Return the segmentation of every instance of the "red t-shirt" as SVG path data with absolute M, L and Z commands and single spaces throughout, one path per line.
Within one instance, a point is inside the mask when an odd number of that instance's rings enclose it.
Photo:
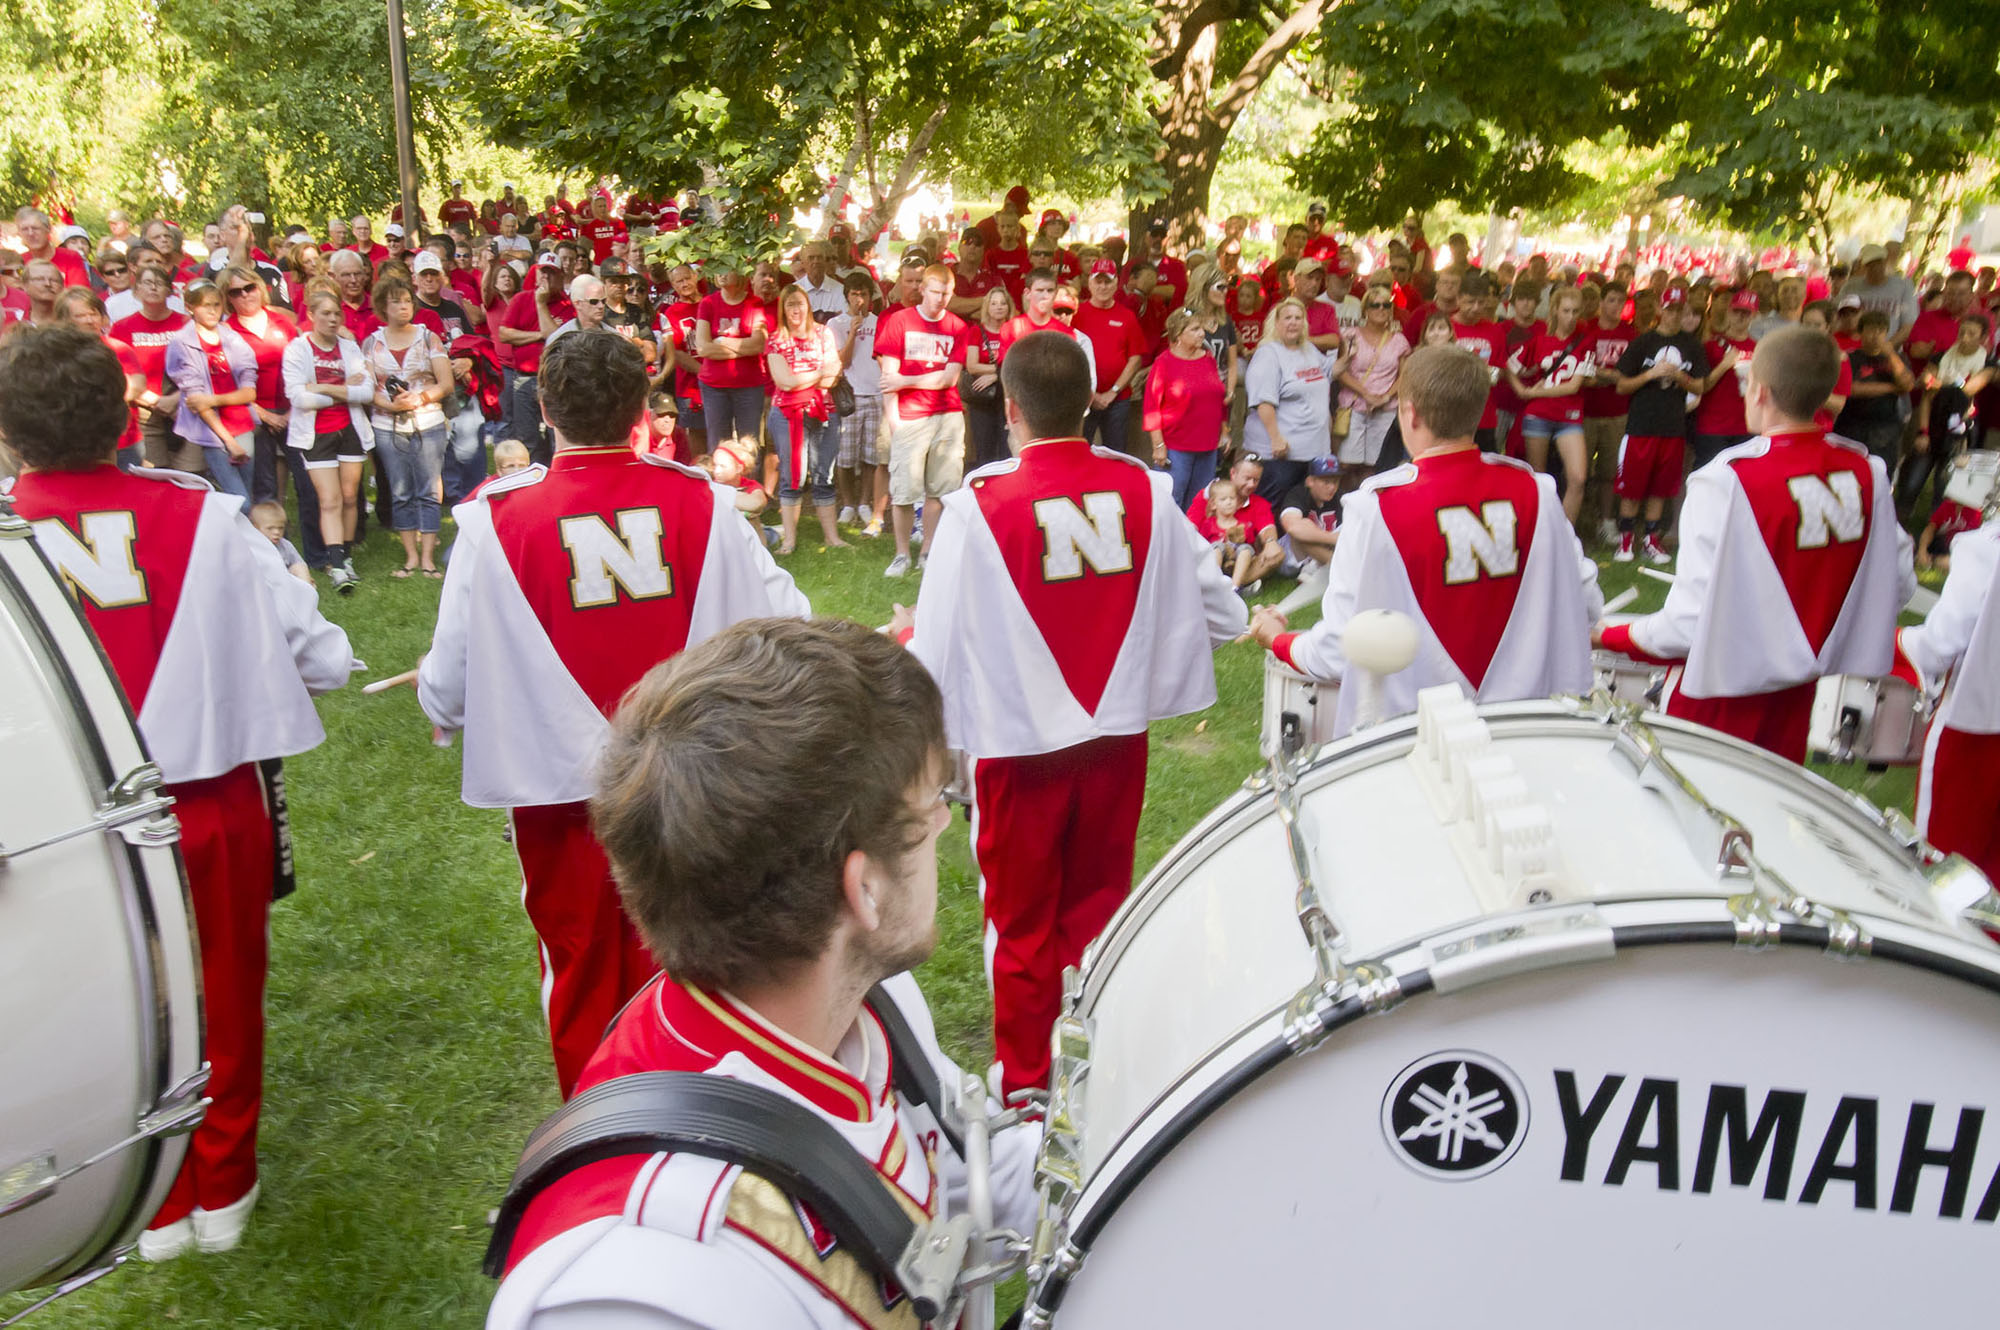
M 1749 433 L 1742 393 L 1742 378 L 1738 370 L 1733 369 L 1720 377 L 1713 388 L 1703 395 L 1694 417 L 1694 433 L 1709 435 L 1740 435 Z M 1756 346 L 1751 339 L 1736 340 L 1718 338 L 1707 342 L 1704 349 L 1711 367 L 1718 366 L 1731 348 L 1738 351 L 1741 365 L 1747 366 Z
M 187 315 L 169 309 L 163 318 L 157 322 L 149 319 L 142 310 L 116 322 L 110 329 L 111 336 L 130 347 L 145 377 L 147 388 L 157 394 L 165 389 L 164 374 L 165 347 L 172 334 L 187 323 Z
M 370 305 L 365 304 L 357 306 L 349 305 L 343 300 L 341 308 L 343 323 L 357 342 L 365 341 L 368 336 L 381 327 L 381 322 Z
M 1527 386 L 1563 384 L 1575 378 L 1587 353 L 1582 347 L 1587 333 L 1563 339 L 1545 331 L 1516 347 L 1510 357 L 1509 365 Z M 1524 413 L 1535 418 L 1574 424 L 1582 419 L 1581 394 L 1532 398 L 1525 402 Z
M 1249 540 L 1245 543 L 1262 544 L 1262 532 L 1268 529 L 1275 532 L 1275 517 L 1267 501 L 1259 495 L 1253 494 L 1241 502 L 1235 518 L 1242 523 Z M 1211 543 L 1221 538 L 1219 530 L 1209 516 L 1207 492 L 1205 488 L 1188 507 L 1188 518 Z
M 1538 320 L 1523 326 L 1510 318 L 1500 325 L 1503 330 L 1503 349 L 1500 363 L 1506 364 L 1512 360 L 1516 351 L 1533 343 L 1534 339 L 1546 332 L 1546 325 Z M 1490 399 L 1497 409 L 1503 409 L 1518 415 L 1524 411 L 1524 404 L 1503 375 L 1495 384 Z
M 692 355 L 694 328 L 698 307 L 695 302 L 677 301 L 661 309 L 656 319 L 656 331 L 669 342 L 668 354 L 676 350 Z M 679 396 L 699 401 L 700 379 L 696 373 L 677 366 L 675 370 L 674 392 Z
M 1933 545 L 1933 553 L 1938 550 L 1938 541 L 1948 542 L 1957 535 L 1979 528 L 1982 523 L 1982 515 L 1980 510 L 1961 504 L 1954 500 L 1945 499 L 1929 517 L 1929 524 L 1936 529 Z
M 290 315 L 275 309 L 267 309 L 267 322 L 262 336 L 254 335 L 234 314 L 227 318 L 225 323 L 247 342 L 255 354 L 258 372 L 256 404 L 266 410 L 281 413 L 289 410 L 282 379 L 282 359 L 285 349 L 298 335 L 297 325 Z
M 707 323 L 713 338 L 749 338 L 761 330 L 768 335 L 773 325 L 769 307 L 748 293 L 740 303 L 731 304 L 719 291 L 703 297 L 697 307 L 696 319 Z M 754 357 L 722 360 L 701 359 L 698 378 L 702 384 L 729 389 L 756 387 L 764 384 L 766 376 L 761 351 Z
M 1036 325 L 1027 314 L 1019 314 L 1003 325 L 998 334 L 997 357 L 993 363 L 1004 363 L 1005 356 L 1015 343 L 1035 332 L 1057 332 L 1073 338 L 1078 336 L 1073 328 L 1052 316 L 1047 323 Z
M 1123 372 L 1129 359 L 1135 356 L 1143 358 L 1148 350 L 1147 338 L 1139 316 L 1123 304 L 1115 303 L 1107 309 L 1091 301 L 1080 306 L 1071 322 L 1075 332 L 1090 339 L 1096 368 L 1095 392 L 1109 391 Z M 1129 399 L 1131 391 L 1128 387 L 1120 393 L 1120 399 Z
M 346 381 L 342 353 L 338 346 L 330 350 L 323 348 L 309 336 L 307 340 L 314 366 L 314 382 L 319 385 L 342 386 Z M 338 432 L 352 424 L 349 408 L 346 404 L 337 403 L 332 406 L 317 410 L 315 416 L 315 434 L 327 434 Z
M 1309 237 L 1305 245 L 1302 257 L 1312 258 L 1328 262 L 1337 256 L 1339 243 L 1336 235 L 1329 231 L 1322 231 L 1317 235 Z
M 953 269 L 953 299 L 983 297 L 1002 284 L 1001 277 L 990 267 L 983 264 L 980 268 L 969 275 L 964 272 L 962 267 Z
M 463 199 L 449 199 L 441 205 L 439 217 L 446 227 L 456 224 L 473 222 L 478 216 L 478 209 L 471 201 Z
M 510 300 L 499 326 L 520 331 L 540 330 L 541 324 L 533 289 L 525 289 Z M 518 374 L 529 375 L 537 374 L 546 341 L 513 344 L 514 366 Z M 551 318 L 558 325 L 574 315 L 563 311 L 570 309 L 567 298 L 558 296 L 550 305 Z
M 1840 359 L 1838 376 L 1833 395 L 1844 399 L 1850 396 L 1852 391 L 1852 370 L 1850 360 L 1845 355 Z M 1823 431 L 1831 431 L 1836 413 L 1823 407 L 1815 412 L 1814 421 L 1816 426 Z
M 1204 350 L 1189 360 L 1167 351 L 1154 361 L 1144 392 L 1142 428 L 1160 431 L 1169 450 L 1192 452 L 1212 452 L 1217 446 L 1227 411 L 1223 381 L 1212 357 Z
M 1506 329 L 1500 323 L 1466 324 L 1454 319 L 1451 326 L 1455 344 L 1479 356 L 1491 366 L 1498 368 L 1506 355 Z M 1493 429 L 1497 424 L 1497 407 L 1494 393 L 1489 391 L 1486 405 L 1477 429 Z
M 1026 276 L 1033 267 L 1026 245 L 1012 250 L 1000 248 L 996 245 L 988 250 L 985 256 L 983 271 L 992 274 L 1004 284 L 1018 307 L 1022 303 Z
M 926 319 L 918 306 L 893 309 L 879 318 L 874 345 L 876 357 L 896 360 L 901 374 L 912 378 L 940 371 L 952 364 L 965 365 L 974 334 L 965 320 L 945 309 L 936 320 Z M 901 389 L 898 394 L 897 416 L 904 420 L 923 419 L 960 410 L 962 402 L 956 385 L 942 389 Z
M 777 353 L 794 375 L 817 380 L 830 360 L 838 360 L 838 353 L 829 344 L 820 326 L 816 324 L 805 338 L 796 338 L 782 334 L 773 334 L 767 343 L 767 354 Z M 815 383 L 813 387 L 776 390 L 773 404 L 782 410 L 788 408 L 805 408 L 808 414 L 816 414 L 816 408 L 823 410 L 826 392 Z
M 129 376 L 143 374 L 142 368 L 132 347 L 106 333 L 102 339 L 117 358 L 122 372 Z M 119 440 L 118 447 L 124 448 L 139 441 L 138 407 L 135 402 L 128 410 L 128 425 Z
M 616 219 L 597 219 L 593 217 L 585 219 L 578 224 L 579 236 L 591 245 L 593 263 L 601 264 L 609 257 L 614 243 L 626 235 L 626 224 Z
M 1590 351 L 1596 364 L 1602 371 L 1613 372 L 1628 346 L 1638 335 L 1634 324 L 1622 322 L 1609 329 L 1596 322 L 1587 330 L 1586 350 Z M 1582 393 L 1584 415 L 1589 418 L 1610 418 L 1628 414 L 1629 397 L 1619 394 L 1614 386 L 1585 387 Z
M 199 340 L 208 366 L 211 392 L 217 395 L 232 393 L 239 389 L 219 333 L 213 345 L 204 338 Z M 230 404 L 215 408 L 224 430 L 235 437 L 249 432 L 254 428 L 255 418 L 248 404 Z

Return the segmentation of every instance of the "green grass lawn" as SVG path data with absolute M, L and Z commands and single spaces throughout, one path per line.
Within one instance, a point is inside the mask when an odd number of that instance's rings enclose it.
M 528 1131 L 558 1103 L 539 1008 L 535 948 L 501 814 L 460 804 L 458 753 L 435 749 L 411 690 L 363 698 L 357 685 L 408 668 L 429 643 L 439 584 L 390 579 L 401 550 L 377 531 L 356 560 L 366 581 L 352 598 L 322 600 L 371 668 L 343 693 L 320 700 L 328 742 L 288 764 L 300 890 L 273 910 L 266 1091 L 261 1154 L 265 1195 L 240 1250 L 151 1268 L 137 1262 L 32 1320 L 47 1327 L 478 1326 L 492 1289 L 478 1271 L 489 1211 L 497 1202 Z M 1142 873 L 1256 766 L 1262 661 L 1251 643 L 1217 652 L 1218 705 L 1205 714 L 1156 726 L 1137 856 Z M 941 948 L 920 974 L 946 1048 L 968 1066 L 983 1068 L 991 1057 L 973 874 L 963 818 L 948 832 L 942 865 Z M 833 552 L 803 541 L 788 565 L 817 612 L 882 624 L 895 598 L 914 599 L 918 581 L 886 582 L 887 540 Z M 1875 799 L 1910 806 L 1911 773 L 1828 772 Z M 1605 566 L 1606 594 L 1637 584 L 1639 612 L 1658 607 L 1665 588 L 1626 565 Z M 0 1297 L 0 1320 L 30 1299 Z

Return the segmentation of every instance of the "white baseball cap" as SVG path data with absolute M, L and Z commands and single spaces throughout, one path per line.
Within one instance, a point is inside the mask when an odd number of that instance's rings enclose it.
M 384 237 L 401 237 L 405 235 L 405 230 L 401 224 L 392 222 L 384 229 Z
M 59 245 L 78 238 L 89 240 L 89 234 L 85 228 L 73 224 L 61 227 L 56 233 L 56 243 Z
M 552 251 L 545 251 L 538 256 L 535 262 L 536 267 L 561 270 L 561 259 Z
M 444 272 L 444 266 L 436 253 L 428 248 L 419 252 L 412 261 L 411 270 L 413 275 L 427 271 Z

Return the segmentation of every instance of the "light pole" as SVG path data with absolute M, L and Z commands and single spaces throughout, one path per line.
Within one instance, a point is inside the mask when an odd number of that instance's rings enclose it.
M 387 0 L 387 27 L 392 81 L 393 123 L 396 147 L 402 216 L 406 236 L 415 241 L 418 232 L 417 193 L 418 184 L 413 139 L 412 118 L 402 0 Z

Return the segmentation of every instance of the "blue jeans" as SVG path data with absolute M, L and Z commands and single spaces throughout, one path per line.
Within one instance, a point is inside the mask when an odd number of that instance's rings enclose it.
M 415 531 L 434 535 L 440 530 L 440 504 L 436 493 L 449 425 L 442 424 L 412 432 L 375 429 L 376 455 L 381 458 L 389 476 L 393 503 L 392 528 L 397 531 Z
M 542 420 L 539 404 L 538 381 L 535 375 L 516 371 L 506 395 L 511 407 L 511 437 L 528 448 L 532 462 L 545 465 L 551 461 L 553 449 Z
M 484 480 L 487 473 L 487 455 L 483 431 L 486 423 L 480 409 L 468 401 L 448 423 L 449 452 L 444 467 L 445 506 L 455 506 Z
M 754 447 L 758 439 L 765 410 L 765 394 L 762 387 L 724 388 L 704 384 L 701 389 L 708 440 L 711 447 L 731 438 L 748 439 Z
M 1182 451 L 1169 448 L 1167 452 L 1169 472 L 1172 478 L 1174 504 L 1184 513 L 1188 511 L 1194 500 L 1214 479 L 1217 469 L 1216 450 Z
M 250 482 L 255 442 L 253 431 L 240 436 L 237 442 L 245 448 L 245 457 L 239 461 L 231 459 L 225 447 L 202 445 L 209 478 L 217 490 L 239 497 L 244 512 L 250 507 Z
M 1132 403 L 1130 399 L 1120 399 L 1103 408 L 1093 408 L 1087 413 L 1083 432 L 1085 439 L 1117 452 L 1128 452 L 1128 426 Z
M 273 427 L 259 423 L 255 428 L 255 440 L 250 488 L 253 503 L 282 501 L 283 488 L 278 473 L 278 459 L 286 450 L 287 430 L 283 427 Z
M 802 482 L 809 483 L 815 505 L 831 505 L 837 500 L 832 476 L 839 447 L 839 433 L 825 421 L 803 416 L 806 478 L 793 475 L 791 424 L 780 410 L 774 408 L 769 412 L 767 422 L 771 443 L 779 458 L 780 474 L 779 497 L 781 504 L 790 505 L 800 503 Z

